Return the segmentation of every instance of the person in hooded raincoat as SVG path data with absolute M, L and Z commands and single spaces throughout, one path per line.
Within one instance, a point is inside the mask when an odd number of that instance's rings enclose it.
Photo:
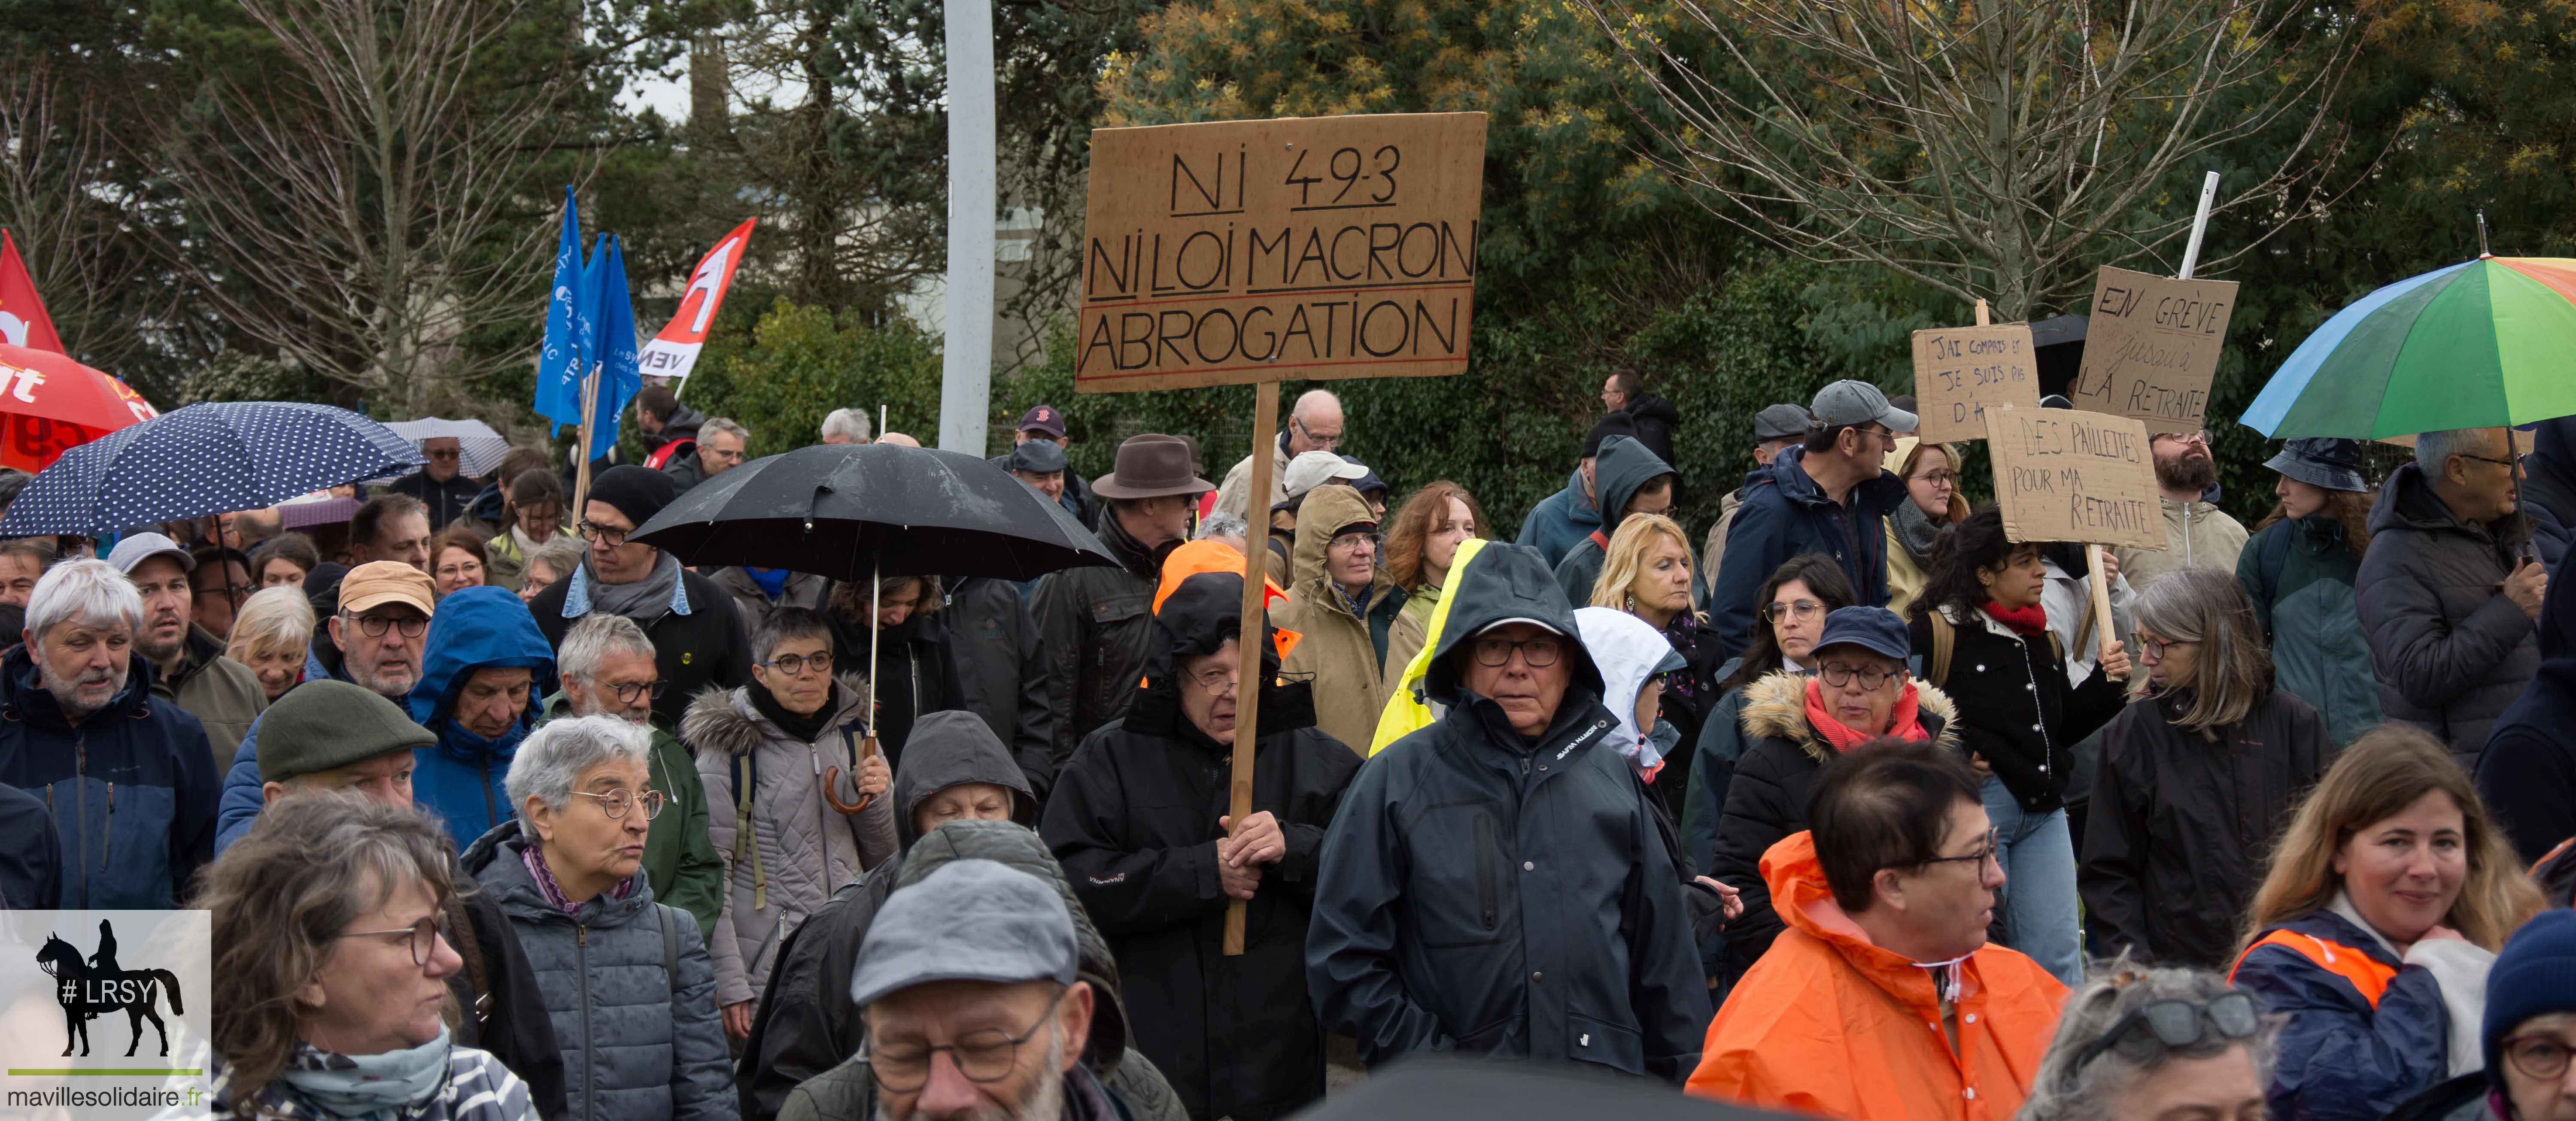
M 1403 594 L 1375 562 L 1374 516 L 1356 491 L 1344 485 L 1319 486 L 1305 497 L 1299 521 L 1294 569 L 1300 577 L 1274 617 L 1278 627 L 1304 636 L 1283 662 L 1283 672 L 1311 680 L 1315 726 L 1324 734 L 1346 745 L 1366 740 L 1383 708 L 1386 692 L 1380 675 L 1390 628 L 1402 606 Z
M 1403 668 L 1400 676 L 1389 679 L 1388 697 L 1367 752 L 1373 756 L 1400 738 L 1433 725 L 1448 707 L 1425 696 L 1424 685 L 1433 652 L 1437 649 L 1446 626 L 1450 600 L 1444 595 L 1426 618 L 1423 641 L 1414 657 Z M 1449 584 L 1455 586 L 1460 572 L 1490 544 L 1487 540 L 1472 538 L 1459 543 L 1453 559 Z
M 538 683 L 553 678 L 553 653 L 527 606 L 507 589 L 488 586 L 462 589 L 441 600 L 429 626 L 422 673 L 406 701 L 413 720 L 439 737 L 438 745 L 420 751 L 413 779 L 414 801 L 444 822 L 460 850 L 515 814 L 505 783 L 514 753 L 539 718 Z
M 1603 529 L 1595 482 L 1602 445 L 1612 435 L 1636 436 L 1636 428 L 1630 415 L 1615 411 L 1590 428 L 1582 445 L 1580 459 L 1566 486 L 1534 506 L 1525 517 L 1515 543 L 1539 549 L 1552 569 L 1586 536 Z
M 1554 569 L 1557 582 L 1571 604 L 1590 604 L 1613 538 L 1624 521 L 1635 514 L 1667 514 L 1676 502 L 1677 476 L 1672 467 L 1636 439 L 1614 436 L 1603 441 L 1594 474 L 1603 517 L 1599 527 L 1572 545 Z
M 1159 606 L 1145 682 L 1124 718 L 1095 732 L 1070 761 L 1046 807 L 1041 833 L 1117 954 L 1139 1048 L 1166 1074 L 1193 1117 L 1259 1121 L 1288 1114 L 1323 1097 L 1324 1041 L 1305 990 L 1304 955 L 1324 832 L 1361 759 L 1345 745 L 1317 729 L 1307 683 L 1282 679 L 1275 637 L 1258 640 L 1258 673 L 1240 673 L 1241 575 L 1207 571 L 1178 580 Z M 1228 831 L 1235 706 L 1241 682 L 1261 685 L 1251 813 L 1240 830 Z M 1229 957 L 1222 952 L 1228 902 L 1247 899 L 1246 953 Z
M 1439 721 L 1388 746 L 1354 780 L 1324 842 L 1307 950 L 1308 986 L 1326 1029 L 1355 1035 L 1362 1060 L 1375 1065 L 1427 1050 L 1584 1062 L 1626 1073 L 1678 1081 L 1693 1063 L 1709 1002 L 1675 865 L 1647 792 L 1624 755 L 1596 750 L 1617 724 L 1602 702 L 1603 676 L 1580 642 L 1571 608 L 1536 549 L 1496 545 L 1478 551 L 1453 573 L 1444 629 L 1430 655 L 1424 693 L 1448 708 Z

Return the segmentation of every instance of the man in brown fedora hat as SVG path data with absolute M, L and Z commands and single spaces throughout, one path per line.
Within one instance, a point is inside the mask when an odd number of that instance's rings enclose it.
M 1123 715 L 1142 672 L 1152 624 L 1152 604 L 1163 556 L 1187 538 L 1195 497 L 1216 488 L 1193 473 L 1189 446 L 1178 437 L 1148 433 L 1127 439 L 1118 449 L 1113 472 L 1094 481 L 1091 490 L 1105 505 L 1096 533 L 1120 566 L 1067 569 L 1047 576 L 1035 587 L 1030 604 L 1045 654 L 1049 702 L 1053 717 L 1052 762 L 1058 769 L 1091 731 Z

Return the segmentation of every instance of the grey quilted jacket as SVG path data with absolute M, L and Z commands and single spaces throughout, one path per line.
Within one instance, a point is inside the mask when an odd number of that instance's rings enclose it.
M 564 1061 L 570 1121 L 738 1121 L 739 1111 L 715 991 L 713 970 L 693 917 L 683 910 L 653 903 L 649 883 L 639 873 L 625 899 L 594 898 L 569 915 L 546 900 L 521 856 L 527 843 L 516 820 L 504 822 L 473 843 L 460 863 L 506 912 L 538 982 Z
M 854 818 L 827 805 L 822 785 L 830 767 L 839 769 L 834 788 L 843 802 L 855 800 L 855 753 L 864 729 L 866 686 L 861 678 L 843 677 L 833 700 L 841 707 L 812 742 L 792 737 L 756 710 L 746 688 L 704 691 L 692 702 L 681 724 L 680 737 L 693 748 L 708 801 L 710 838 L 726 866 L 727 889 L 722 916 L 708 941 L 715 969 L 719 1006 L 753 1000 L 763 989 L 785 937 L 843 886 L 899 851 L 890 799 L 880 798 Z M 738 769 L 753 788 L 747 806 L 734 785 Z M 740 828 L 747 820 L 751 838 L 743 841 Z

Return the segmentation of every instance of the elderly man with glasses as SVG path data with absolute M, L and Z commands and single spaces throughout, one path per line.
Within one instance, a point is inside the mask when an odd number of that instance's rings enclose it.
M 1432 1051 L 1590 1063 L 1609 1070 L 1679 1082 L 1695 1062 L 1710 1005 L 1676 866 L 1647 789 L 1622 753 L 1599 748 L 1619 723 L 1602 702 L 1604 678 L 1581 642 L 1573 611 L 1537 549 L 1495 543 L 1453 574 L 1441 631 L 1423 684 L 1425 697 L 1445 711 L 1432 724 L 1388 744 L 1354 779 L 1322 845 L 1307 955 L 1309 987 L 1325 1029 L 1355 1035 L 1362 1060 L 1374 1065 Z
M 1740 981 L 1707 1031 L 1704 1050 L 1687 1090 L 1704 1097 L 1822 1118 L 1922 1117 L 2010 1118 L 2028 1095 L 2068 989 L 2028 957 L 1988 942 L 1987 934 L 2004 876 L 1975 775 L 1954 751 L 1929 742 L 1881 738 L 1849 745 L 1818 777 L 1807 807 L 1813 828 L 1774 844 L 1761 861 L 1770 896 L 1789 927 Z
M 712 930 L 721 910 L 724 865 L 709 836 L 707 798 L 691 752 L 655 718 L 651 704 L 668 692 L 656 666 L 654 645 L 634 621 L 617 615 L 595 614 L 580 619 L 569 631 L 556 655 L 560 691 L 543 705 L 543 720 L 608 715 L 645 728 L 650 732 L 652 749 L 648 760 L 652 789 L 666 797 L 668 806 L 649 829 L 642 864 L 658 900 L 691 912 L 703 930 Z
M 1286 480 L 1288 464 L 1299 455 L 1312 451 L 1337 452 L 1346 437 L 1344 412 L 1338 397 L 1329 391 L 1317 388 L 1298 397 L 1273 449 L 1272 493 L 1261 502 L 1265 510 L 1287 500 Z M 1248 455 L 1234 465 L 1219 485 L 1215 514 L 1249 520 L 1252 459 Z
M 467 515 L 484 484 L 462 473 L 461 441 L 453 436 L 425 439 L 422 449 L 426 462 L 420 471 L 401 477 L 386 485 L 385 490 L 419 500 L 426 509 L 429 532 L 434 535 L 456 519 Z
M 654 644 L 656 667 L 666 689 L 651 703 L 654 714 L 676 725 L 690 698 L 711 685 L 731 690 L 751 680 L 747 635 L 732 597 L 716 582 L 682 567 L 676 558 L 652 546 L 628 540 L 630 534 L 678 497 L 679 491 L 668 473 L 628 464 L 602 472 L 593 481 L 576 528 L 588 546 L 581 565 L 536 596 L 528 605 L 548 641 L 560 646 L 575 621 L 596 611 L 633 619 Z

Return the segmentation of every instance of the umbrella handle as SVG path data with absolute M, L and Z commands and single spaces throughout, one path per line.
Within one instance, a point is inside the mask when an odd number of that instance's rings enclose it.
M 874 794 L 862 794 L 855 804 L 844 802 L 837 797 L 836 786 L 840 771 L 836 765 L 826 768 L 823 792 L 826 799 L 834 809 L 846 815 L 856 815 L 864 811 L 875 798 Z M 861 758 L 873 758 L 877 753 L 877 738 L 870 734 L 862 739 Z M 854 785 L 857 780 L 854 771 L 853 777 Z

